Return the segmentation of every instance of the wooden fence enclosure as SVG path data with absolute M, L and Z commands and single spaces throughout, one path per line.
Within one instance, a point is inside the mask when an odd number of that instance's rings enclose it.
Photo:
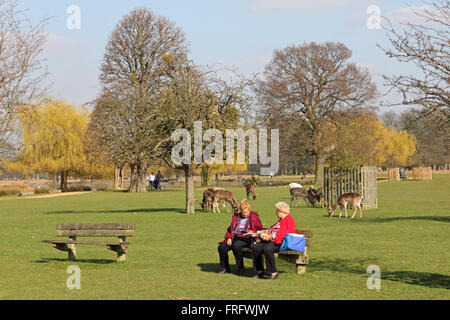
M 400 181 L 400 173 L 399 168 L 388 168 L 388 181 Z
M 372 209 L 377 208 L 377 172 L 376 167 L 354 167 L 352 168 L 324 168 L 324 196 L 329 206 L 333 205 L 339 196 L 346 193 L 358 193 L 363 195 L 363 209 Z
M 418 180 L 432 180 L 432 171 L 431 167 L 414 167 L 413 170 L 413 179 Z

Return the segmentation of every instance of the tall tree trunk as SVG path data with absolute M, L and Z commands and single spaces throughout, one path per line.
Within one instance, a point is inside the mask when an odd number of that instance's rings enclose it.
M 61 175 L 60 188 L 61 192 L 68 192 L 68 175 L 69 171 L 68 169 L 64 169 L 61 171 Z
M 185 174 L 185 178 L 186 198 L 186 213 L 190 214 L 191 213 L 195 213 L 195 208 L 194 177 L 194 170 L 190 167 L 192 166 L 184 166 L 183 170 Z
M 323 185 L 323 171 L 325 160 L 324 156 L 322 154 L 318 153 L 316 153 L 315 158 L 315 178 L 314 183 L 316 186 L 319 185 Z
M 206 187 L 210 185 L 210 176 L 209 167 L 208 165 L 204 165 L 202 168 L 202 187 Z
M 114 184 L 114 190 L 122 190 L 123 186 L 123 164 L 115 164 Z
M 147 192 L 146 185 L 146 175 L 147 165 L 145 161 L 140 160 L 132 163 L 130 163 L 131 174 L 129 192 Z

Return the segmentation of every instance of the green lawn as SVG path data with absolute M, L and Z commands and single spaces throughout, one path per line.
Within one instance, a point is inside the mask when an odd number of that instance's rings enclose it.
M 103 192 L 72 196 L 41 199 L 13 199 L 0 201 L 0 233 L 3 241 L 0 253 L 0 299 L 323 299 L 450 299 L 450 219 L 450 175 L 434 175 L 432 181 L 383 182 L 378 185 L 379 209 L 365 211 L 363 220 L 327 218 L 325 209 L 300 207 L 291 210 L 298 228 L 314 230 L 313 244 L 309 252 L 310 262 L 305 275 L 295 275 L 293 264 L 277 259 L 280 278 L 274 281 L 252 279 L 251 260 L 245 260 L 248 271 L 244 278 L 233 274 L 217 275 L 219 269 L 217 243 L 222 240 L 231 218 L 231 213 L 216 214 L 198 211 L 195 215 L 183 214 L 184 190 L 167 190 L 142 194 Z M 78 262 L 67 262 L 67 254 L 39 241 L 45 239 L 55 239 L 56 223 L 109 222 L 136 223 L 136 236 L 128 239 L 131 244 L 126 263 L 120 264 L 115 263 L 115 253 L 100 246 L 81 246 L 77 248 Z M 257 187 L 257 200 L 250 202 L 254 210 L 258 211 L 265 226 L 271 225 L 276 219 L 272 205 L 279 200 L 290 202 L 288 187 Z M 75 264 L 81 268 L 81 290 L 66 289 L 67 267 Z M 366 271 L 371 264 L 381 268 L 381 290 L 369 290 L 366 285 L 369 275 Z M 242 188 L 230 188 L 240 200 L 246 191 Z M 197 198 L 201 199 L 202 189 L 196 189 Z M 234 258 L 230 251 L 230 261 L 234 264 Z

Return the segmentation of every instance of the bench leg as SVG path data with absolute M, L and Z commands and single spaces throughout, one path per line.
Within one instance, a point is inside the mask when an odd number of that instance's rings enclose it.
M 57 249 L 63 251 L 67 251 L 68 253 L 68 260 L 71 261 L 75 261 L 76 259 L 76 245 L 74 244 L 55 243 L 53 243 L 52 246 Z
M 306 265 L 302 264 L 296 264 L 296 270 L 297 274 L 301 275 L 302 274 L 306 273 Z
M 126 244 L 122 245 L 107 245 L 107 249 L 117 252 L 117 262 L 125 262 L 126 260 L 126 254 L 128 247 L 128 245 L 124 245 Z
M 74 244 L 69 244 L 67 245 L 68 249 L 68 257 L 69 261 L 75 261 L 76 259 L 76 245 Z M 76 241 L 76 236 L 72 236 L 68 238 L 73 241 Z
M 123 253 L 119 252 L 117 254 L 117 260 L 118 264 L 120 262 L 125 262 L 126 260 L 126 255 L 123 251 Z
M 67 245 L 68 251 L 68 260 L 71 261 L 76 261 L 76 245 L 74 244 L 69 244 Z

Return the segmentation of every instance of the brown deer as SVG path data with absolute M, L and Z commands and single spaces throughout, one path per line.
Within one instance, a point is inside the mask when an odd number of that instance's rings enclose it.
M 324 199 L 322 203 L 322 207 L 324 208 L 327 204 L 325 200 L 324 193 L 324 189 L 323 187 L 319 187 L 317 190 L 317 197 L 319 204 L 321 201 L 321 199 Z
M 213 212 L 215 213 L 216 207 L 219 214 L 220 212 L 218 202 L 223 201 L 222 203 L 230 203 L 233 209 L 233 212 L 237 212 L 239 209 L 235 199 L 232 193 L 229 191 L 222 189 L 217 189 L 219 190 L 214 190 L 213 199 Z M 227 211 L 229 214 L 229 210 L 227 206 Z
M 299 200 L 299 202 L 302 198 L 305 200 L 305 204 L 307 204 L 307 200 L 308 194 L 307 190 L 303 188 L 292 188 L 290 189 L 291 201 L 291 208 L 293 205 L 293 201 L 295 205 L 295 199 L 298 198 Z
M 254 201 L 256 198 L 256 196 L 254 184 L 250 183 L 246 183 L 245 185 L 247 197 L 248 201 L 250 199 L 249 195 L 251 194 Z
M 320 205 L 320 203 L 322 198 L 324 198 L 323 187 L 319 187 L 318 189 L 315 189 L 311 187 L 308 190 L 308 197 L 309 203 L 310 203 L 315 207 L 316 200 Z M 325 207 L 325 201 L 322 203 L 322 207 Z
M 353 219 L 356 213 L 356 212 L 358 208 L 360 212 L 360 218 L 362 218 L 362 199 L 363 199 L 362 195 L 361 195 L 357 193 L 348 193 L 340 196 L 337 201 L 332 207 L 327 209 L 329 216 L 332 217 L 334 213 L 338 206 L 339 206 L 340 210 L 340 213 L 339 218 L 341 218 L 342 212 L 342 207 L 344 207 L 345 211 L 345 216 L 347 219 L 347 206 L 349 203 L 352 204 L 353 208 L 354 208 L 354 212 L 351 218 L 352 219 Z
M 219 190 L 224 190 L 221 188 L 208 188 L 210 189 L 206 189 L 203 193 L 203 199 L 201 203 L 200 203 L 202 210 L 205 210 L 210 209 L 212 212 L 213 210 L 213 205 L 214 191 Z M 226 204 L 224 200 L 221 200 L 222 205 L 225 209 L 226 208 Z

